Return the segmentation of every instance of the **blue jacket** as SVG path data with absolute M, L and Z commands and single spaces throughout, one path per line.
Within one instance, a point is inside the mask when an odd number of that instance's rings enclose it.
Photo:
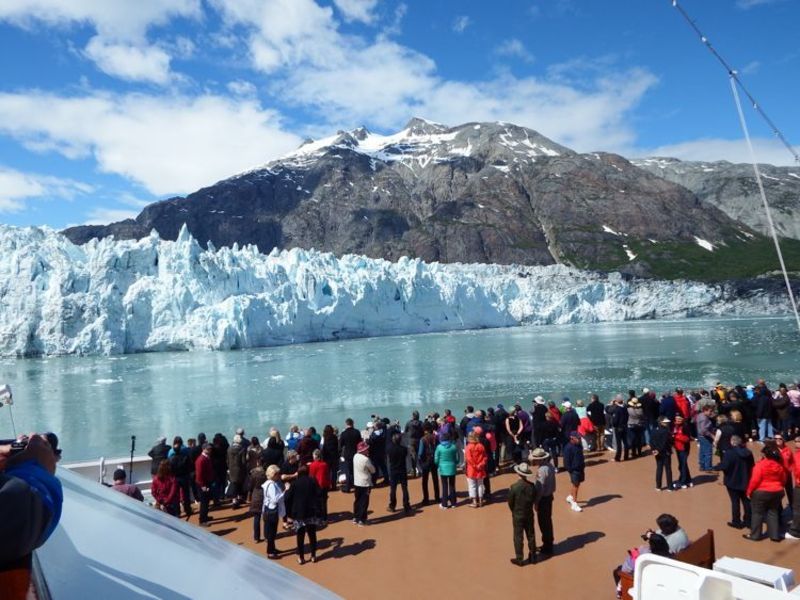
M 579 444 L 567 443 L 564 448 L 563 456 L 564 466 L 568 472 L 583 472 L 585 468 L 585 461 L 582 446 Z

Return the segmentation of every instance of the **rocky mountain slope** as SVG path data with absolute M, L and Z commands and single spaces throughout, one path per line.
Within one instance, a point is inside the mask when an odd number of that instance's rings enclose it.
M 391 136 L 376 135 L 362 128 L 305 144 L 288 156 L 180 198 L 169 199 L 147 206 L 137 218 L 105 226 L 74 227 L 63 232 L 76 244 L 95 238 L 140 239 L 155 230 L 165 239 L 176 239 L 184 222 L 196 239 L 218 246 L 256 244 L 260 250 L 304 248 L 394 260 L 406 256 L 431 262 L 545 265 L 560 263 L 581 268 L 669 278 L 722 279 L 753 276 L 776 268 L 769 240 L 680 184 L 635 165 L 620 156 L 603 153 L 577 154 L 528 129 L 505 123 L 469 123 L 454 128 L 413 118 L 403 130 Z M 788 249 L 790 264 L 800 264 L 800 248 Z
M 752 165 L 748 164 L 734 164 L 724 161 L 710 163 L 683 161 L 671 158 L 649 158 L 630 161 L 635 165 L 669 181 L 676 183 L 690 190 L 702 201 L 720 209 L 730 217 L 743 223 L 765 235 L 769 234 L 768 228 Z M 800 167 L 777 167 L 770 165 L 760 165 L 762 180 L 772 212 L 772 216 L 776 229 L 781 236 L 800 240 Z

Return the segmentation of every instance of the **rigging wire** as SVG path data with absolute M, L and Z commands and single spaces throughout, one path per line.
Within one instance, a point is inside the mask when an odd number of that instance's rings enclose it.
M 769 228 L 773 239 L 790 300 L 798 328 L 800 331 L 800 315 L 790 282 L 781 249 L 778 240 L 764 188 L 762 178 L 750 136 L 736 84 L 735 80 L 731 76 L 730 83 L 740 121 L 745 137 L 753 166 L 760 194 L 765 211 Z
M 800 316 L 780 246 L 778 236 L 774 226 L 769 205 L 763 185 L 763 181 L 749 133 L 739 94 L 740 88 L 755 110 L 767 124 L 774 134 L 789 151 L 796 161 L 800 165 L 800 156 L 782 133 L 761 107 L 739 78 L 738 74 L 714 47 L 677 0 L 671 0 L 673 7 L 677 9 L 702 42 L 728 73 L 731 87 L 741 126 L 745 137 L 768 224 L 784 278 L 789 298 L 799 331 L 800 331 Z

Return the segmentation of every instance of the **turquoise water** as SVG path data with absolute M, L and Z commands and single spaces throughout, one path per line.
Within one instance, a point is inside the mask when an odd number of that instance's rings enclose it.
M 52 429 L 60 435 L 66 461 L 128 454 L 131 434 L 138 437 L 137 455 L 146 452 L 158 435 L 193 437 L 200 431 L 232 433 L 238 425 L 262 439 L 269 426 L 308 425 L 340 424 L 351 415 L 360 427 L 373 412 L 405 421 L 413 407 L 424 413 L 449 407 L 458 415 L 468 403 L 480 407 L 523 400 L 527 406 L 534 396 L 584 398 L 592 390 L 603 398 L 632 387 L 662 390 L 680 385 L 688 388 L 722 382 L 749 382 L 760 376 L 773 383 L 800 378 L 800 340 L 792 320 L 766 318 L 762 319 L 704 319 L 535 327 L 365 339 L 230 352 L 159 353 L 109 357 L 71 357 L 0 360 L 0 383 L 11 383 L 15 393 L 14 416 L 19 431 Z M 8 408 L 0 408 L 0 438 L 12 435 Z

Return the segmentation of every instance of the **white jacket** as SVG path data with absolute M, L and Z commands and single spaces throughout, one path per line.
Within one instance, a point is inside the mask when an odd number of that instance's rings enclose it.
M 365 454 L 357 453 L 353 459 L 353 471 L 354 485 L 357 487 L 372 487 L 372 474 L 374 474 L 376 469 L 369 458 Z
M 262 512 L 266 513 L 268 509 L 273 510 L 277 508 L 279 517 L 281 518 L 285 517 L 286 513 L 284 498 L 284 492 L 278 483 L 272 480 L 267 480 L 262 486 L 264 494 L 264 502 Z

